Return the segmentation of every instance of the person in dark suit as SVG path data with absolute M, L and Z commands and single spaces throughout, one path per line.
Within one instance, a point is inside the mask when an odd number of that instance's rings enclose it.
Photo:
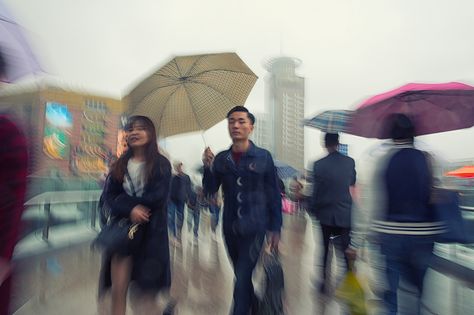
M 325 157 L 315 162 L 313 168 L 313 192 L 310 209 L 319 221 L 321 226 L 324 248 L 323 260 L 322 281 L 320 288 L 320 292 L 325 293 L 327 288 L 326 277 L 328 265 L 328 252 L 331 238 L 336 246 L 346 261 L 346 267 L 348 267 L 348 262 L 344 254 L 345 249 L 349 246 L 351 223 L 351 210 L 352 206 L 351 187 L 355 186 L 356 178 L 355 163 L 353 159 L 338 152 L 339 138 L 338 134 L 327 133 L 324 138 L 325 142 L 325 146 L 329 154 Z

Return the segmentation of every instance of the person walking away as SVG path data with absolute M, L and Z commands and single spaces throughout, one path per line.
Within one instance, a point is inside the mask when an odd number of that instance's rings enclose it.
M 430 159 L 425 152 L 420 151 L 414 147 L 415 126 L 409 117 L 403 114 L 394 114 L 386 120 L 391 127 L 391 137 L 393 141 L 393 148 L 389 150 L 380 165 L 380 169 L 376 177 L 377 185 L 380 189 L 376 204 L 381 211 L 373 215 L 372 230 L 377 233 L 381 244 L 381 251 L 385 259 L 385 270 L 387 283 L 383 298 L 388 314 L 397 314 L 398 310 L 397 292 L 400 278 L 415 286 L 417 290 L 417 308 L 412 310 L 411 314 L 420 314 L 420 300 L 423 290 L 423 283 L 433 249 L 435 236 L 443 232 L 443 226 L 441 222 L 436 222 L 436 214 L 430 204 L 431 193 L 433 182 Z M 353 241 L 348 251 L 348 255 L 354 259 L 357 255 L 357 250 L 361 242 Z
M 235 281 L 233 297 L 233 315 L 247 315 L 251 308 L 254 297 L 254 289 L 252 283 L 252 275 L 262 247 L 266 233 L 268 243 L 272 250 L 277 250 L 282 222 L 281 205 L 281 199 L 274 162 L 269 152 L 257 146 L 248 139 L 254 127 L 255 118 L 244 106 L 236 106 L 228 112 L 227 117 L 229 134 L 232 140 L 231 147 L 215 156 L 209 147 L 205 149 L 203 156 L 204 170 L 203 185 L 206 195 L 213 195 L 222 186 L 224 197 L 223 232 L 227 251 L 233 266 L 235 277 Z
M 326 133 L 324 137 L 324 143 L 328 152 L 327 156 L 315 162 L 313 168 L 313 192 L 311 201 L 310 210 L 316 217 L 319 221 L 321 227 L 324 250 L 323 248 L 321 282 L 319 287 L 320 293 L 328 293 L 329 284 L 327 278 L 329 270 L 328 257 L 330 240 L 334 240 L 334 245 L 340 259 L 344 259 L 346 268 L 349 267 L 348 261 L 344 253 L 349 244 L 350 238 L 352 199 L 350 191 L 354 186 L 356 182 L 356 178 L 355 163 L 353 159 L 338 152 L 339 138 L 338 134 Z
M 200 195 L 202 196 L 202 187 L 197 187 L 196 191 L 192 190 L 187 202 L 188 214 L 188 232 L 191 232 L 192 228 L 195 241 L 197 241 L 199 232 L 200 217 L 201 205 L 199 201 Z
M 110 206 L 112 217 L 129 219 L 134 223 L 139 224 L 138 228 L 143 236 L 139 244 L 133 248 L 126 248 L 116 253 L 105 253 L 110 259 L 105 259 L 102 274 L 105 279 L 102 283 L 111 291 L 112 302 L 111 315 L 122 315 L 126 313 L 127 292 L 130 283 L 135 282 L 137 289 L 137 305 L 141 308 L 138 314 L 156 314 L 155 296 L 159 291 L 169 292 L 171 281 L 169 247 L 167 225 L 167 213 L 166 209 L 171 177 L 171 167 L 169 161 L 158 152 L 155 127 L 149 118 L 142 116 L 131 116 L 126 127 L 128 150 L 112 165 L 110 175 L 105 187 L 104 194 L 105 202 Z M 164 314 L 171 314 L 175 303 L 171 300 Z
M 181 242 L 181 234 L 184 218 L 184 209 L 185 205 L 189 198 L 192 194 L 191 183 L 190 177 L 184 173 L 183 167 L 183 163 L 179 162 L 175 162 L 174 166 L 176 173 L 172 178 L 171 187 L 170 198 L 168 208 L 169 226 L 172 235 L 175 241 L 179 243 Z

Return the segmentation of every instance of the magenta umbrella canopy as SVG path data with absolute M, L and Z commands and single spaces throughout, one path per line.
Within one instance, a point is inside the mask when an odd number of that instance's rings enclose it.
M 349 122 L 348 133 L 364 137 L 384 139 L 390 138 L 390 127 L 386 119 L 393 114 L 402 113 L 410 117 L 415 125 L 415 132 L 417 136 L 467 128 L 474 126 L 474 87 L 462 83 L 450 82 L 451 83 L 433 84 L 411 83 L 391 91 L 371 97 L 359 106 Z

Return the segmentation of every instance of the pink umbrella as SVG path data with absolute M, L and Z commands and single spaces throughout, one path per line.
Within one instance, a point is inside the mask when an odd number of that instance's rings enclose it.
M 391 91 L 371 97 L 360 105 L 354 113 L 349 123 L 348 133 L 364 137 L 384 139 L 389 138 L 389 127 L 386 120 L 391 114 L 400 113 L 408 115 L 414 122 L 416 135 L 423 135 L 467 128 L 474 126 L 474 87 L 461 83 L 452 82 L 439 84 L 429 84 L 411 83 Z

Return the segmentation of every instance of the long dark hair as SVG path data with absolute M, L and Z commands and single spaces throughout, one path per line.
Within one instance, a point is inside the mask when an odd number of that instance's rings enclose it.
M 128 120 L 125 130 L 129 130 L 136 123 L 140 123 L 144 125 L 149 139 L 145 149 L 145 169 L 144 178 L 146 184 L 158 171 L 161 176 L 163 169 L 164 157 L 160 154 L 157 143 L 156 129 L 152 121 L 148 117 L 142 116 L 131 116 Z M 126 151 L 111 167 L 111 174 L 114 179 L 120 182 L 123 182 L 125 174 L 126 173 L 129 159 L 133 157 L 133 150 L 130 146 Z

